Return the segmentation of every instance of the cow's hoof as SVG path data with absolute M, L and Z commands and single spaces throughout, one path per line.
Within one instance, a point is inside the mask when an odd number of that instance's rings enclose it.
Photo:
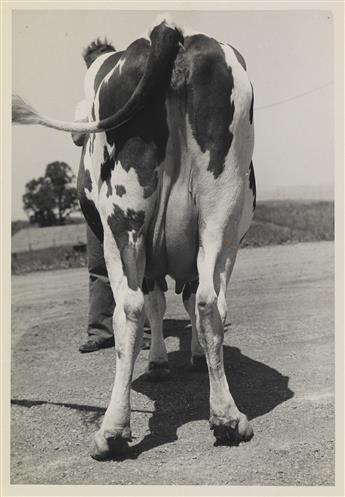
M 153 361 L 149 363 L 147 370 L 145 374 L 145 379 L 148 381 L 155 382 L 162 381 L 168 379 L 171 375 L 171 371 L 169 367 L 168 362 L 153 362 Z
M 238 446 L 240 442 L 247 442 L 253 437 L 254 433 L 252 428 L 248 421 L 246 416 L 242 413 L 240 415 L 239 420 L 229 420 L 225 418 L 221 418 L 213 415 L 210 419 L 210 429 L 213 430 L 216 441 L 216 445 L 223 445 Z
M 122 430 L 116 433 L 112 434 L 103 434 L 99 431 L 95 434 L 90 453 L 91 457 L 99 461 L 102 461 L 113 458 L 117 456 L 121 456 L 128 448 L 128 443 L 131 439 L 131 432 L 129 427 L 127 427 Z
M 208 369 L 206 360 L 205 356 L 192 356 L 191 361 L 191 367 L 193 371 L 200 372 L 208 372 Z

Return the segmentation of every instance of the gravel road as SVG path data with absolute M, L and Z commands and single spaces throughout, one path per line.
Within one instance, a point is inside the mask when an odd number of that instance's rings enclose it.
M 88 447 L 93 433 L 99 425 L 110 395 L 115 366 L 114 349 L 108 349 L 83 355 L 78 352 L 78 346 L 85 337 L 87 317 L 87 273 L 85 269 L 63 270 L 12 277 L 12 365 L 11 484 L 110 484 L 133 485 L 147 484 L 258 485 L 334 485 L 334 285 L 333 242 L 322 242 L 240 250 L 228 294 L 230 312 L 226 328 L 224 354 L 229 384 L 238 406 L 251 420 L 255 435 L 251 442 L 236 447 L 215 447 L 212 433 L 208 426 L 208 375 L 189 371 L 190 330 L 180 296 L 169 290 L 164 328 L 173 378 L 161 384 L 146 383 L 142 377 L 147 361 L 148 351 L 141 351 L 135 367 L 132 398 L 132 429 L 134 438 L 127 457 L 117 461 L 98 463 L 88 456 Z

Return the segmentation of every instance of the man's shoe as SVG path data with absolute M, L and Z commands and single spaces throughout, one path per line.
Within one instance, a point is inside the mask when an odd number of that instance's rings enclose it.
M 79 351 L 82 353 L 87 353 L 96 351 L 105 348 L 113 347 L 114 345 L 114 337 L 111 337 L 111 338 L 98 341 L 92 338 L 91 338 L 86 342 L 79 347 Z
M 79 351 L 82 353 L 88 353 L 96 351 L 105 348 L 113 347 L 115 343 L 113 337 L 99 341 L 91 338 L 86 342 L 79 347 Z M 143 339 L 142 348 L 144 350 L 150 349 L 151 341 L 151 337 L 150 330 L 145 330 Z

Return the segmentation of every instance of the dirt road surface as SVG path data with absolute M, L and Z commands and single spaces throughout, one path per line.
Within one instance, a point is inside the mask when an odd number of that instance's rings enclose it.
M 12 415 L 11 438 L 12 449 L 11 482 L 15 484 L 131 484 L 274 485 L 334 485 L 334 393 L 333 242 L 314 243 L 240 250 L 228 295 L 230 311 L 226 328 L 224 354 L 229 384 L 239 408 L 251 419 L 255 434 L 251 441 L 238 447 L 215 447 L 212 433 L 208 426 L 208 377 L 203 373 L 194 373 L 189 370 L 190 329 L 180 297 L 170 289 L 167 295 L 168 306 L 164 326 L 173 378 L 163 383 L 146 383 L 143 377 L 149 351 L 141 351 L 135 367 L 132 398 L 132 421 L 133 441 L 126 457 L 119 461 L 95 462 L 88 454 L 89 443 L 100 422 L 110 395 L 115 367 L 114 348 L 83 355 L 78 352 L 78 345 L 86 338 L 87 306 L 87 271 L 83 269 L 36 273 L 12 278 Z

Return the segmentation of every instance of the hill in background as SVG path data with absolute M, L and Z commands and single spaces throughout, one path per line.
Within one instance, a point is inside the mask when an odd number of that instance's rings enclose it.
M 313 202 L 308 200 L 304 202 L 300 201 L 271 200 L 257 203 L 253 222 L 249 230 L 242 243 L 243 247 L 250 246 L 252 247 L 278 244 L 328 240 L 334 240 L 334 203 L 326 201 Z

